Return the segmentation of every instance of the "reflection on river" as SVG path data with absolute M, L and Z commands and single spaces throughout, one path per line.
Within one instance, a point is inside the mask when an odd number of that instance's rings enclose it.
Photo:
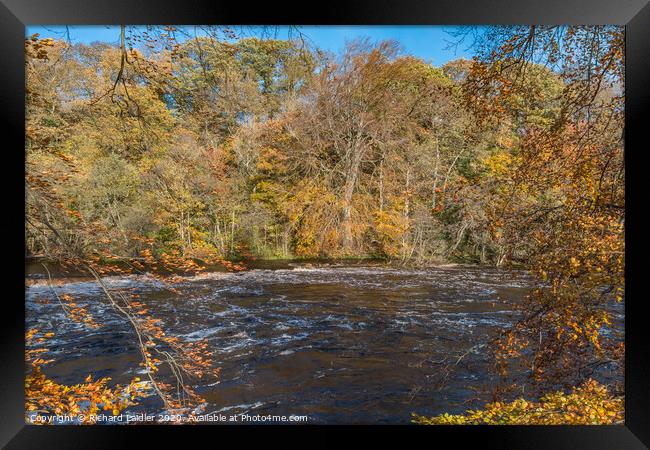
M 288 415 L 308 415 L 311 423 L 409 423 L 411 412 L 429 415 L 444 412 L 462 412 L 470 400 L 486 398 L 478 389 L 486 383 L 488 360 L 481 346 L 493 331 L 510 326 L 515 319 L 513 304 L 524 298 L 531 282 L 524 274 L 469 266 L 448 266 L 414 270 L 367 265 L 279 263 L 259 263 L 258 268 L 238 273 L 217 272 L 179 279 L 170 285 L 181 294 L 174 294 L 149 276 L 106 277 L 109 286 L 137 292 L 154 316 L 164 321 L 167 332 L 188 340 L 207 339 L 223 372 L 218 383 L 197 386 L 197 390 L 209 403 L 206 412 Z M 111 377 L 115 383 L 127 383 L 137 369 L 139 360 L 128 326 L 103 303 L 100 291 L 94 282 L 81 280 L 55 284 L 53 288 L 41 276 L 34 274 L 26 289 L 27 326 L 57 333 L 49 345 L 56 361 L 46 368 L 46 373 L 58 381 L 71 384 L 82 381 L 88 373 Z M 87 305 L 90 313 L 102 318 L 106 326 L 92 332 L 66 319 L 52 292 L 72 294 L 78 304 Z M 153 396 L 129 410 L 155 412 L 160 406 Z M 443 371 L 441 361 L 459 360 L 451 373 Z

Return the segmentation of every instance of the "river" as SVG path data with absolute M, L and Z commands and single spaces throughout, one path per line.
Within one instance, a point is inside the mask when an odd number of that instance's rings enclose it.
M 524 273 L 472 266 L 444 266 L 422 269 L 394 268 L 369 264 L 317 264 L 269 262 L 257 264 L 253 269 L 236 273 L 215 272 L 179 278 L 171 284 L 176 294 L 148 275 L 115 276 L 104 279 L 111 288 L 136 292 L 154 316 L 164 321 L 166 332 L 188 340 L 207 339 L 222 372 L 219 381 L 196 386 L 208 403 L 205 412 L 231 414 L 307 415 L 311 424 L 409 423 L 412 411 L 422 415 L 460 412 L 486 399 L 488 357 L 482 346 L 494 331 L 511 326 L 516 317 L 512 307 L 528 293 L 531 281 Z M 59 382 L 69 384 L 81 382 L 87 374 L 111 377 L 115 383 L 126 383 L 137 373 L 139 356 L 128 327 L 104 302 L 97 284 L 89 280 L 66 279 L 51 285 L 42 273 L 31 272 L 26 288 L 26 326 L 56 333 L 47 344 L 55 361 L 46 367 L 45 373 Z M 89 330 L 68 320 L 52 292 L 70 295 L 105 325 L 97 330 Z M 128 411 L 153 413 L 162 406 L 154 396 Z M 450 361 L 454 370 L 446 371 Z

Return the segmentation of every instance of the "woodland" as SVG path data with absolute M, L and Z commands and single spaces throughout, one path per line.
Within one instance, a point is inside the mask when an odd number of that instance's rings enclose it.
M 163 279 L 170 273 L 198 272 L 217 265 L 227 271 L 245 270 L 248 259 L 372 259 L 394 266 L 424 267 L 451 262 L 527 270 L 538 282 L 522 307 L 523 319 L 494 337 L 489 347 L 500 382 L 492 403 L 468 414 L 412 418 L 421 424 L 474 423 L 621 423 L 624 417 L 622 329 L 612 329 L 608 305 L 624 301 L 625 225 L 624 114 L 624 28 L 612 26 L 522 26 L 467 28 L 449 38 L 473 49 L 474 59 L 457 59 L 438 67 L 406 53 L 398 42 L 354 38 L 339 55 L 317 48 L 297 26 L 287 40 L 245 31 L 242 27 L 120 27 L 120 42 L 85 44 L 33 35 L 25 39 L 26 102 L 25 251 L 27 258 L 45 258 L 80 270 L 102 283 L 104 274 L 148 271 Z M 103 285 L 106 300 L 131 326 L 148 374 L 142 377 L 169 410 L 189 411 L 202 401 L 186 380 L 220 375 L 205 341 L 188 343 L 166 334 L 154 313 Z M 67 413 L 107 410 L 117 414 L 143 395 L 142 379 L 120 387 L 90 374 L 81 385 L 60 385 L 42 373 L 49 356 L 37 345 L 53 337 L 34 329 L 27 332 L 26 411 Z M 60 302 L 72 320 L 90 327 L 101 327 L 101 317 L 92 317 L 71 297 Z M 619 373 L 619 382 L 604 386 L 591 378 L 604 365 Z M 511 396 L 522 391 L 511 376 L 524 370 L 532 401 Z

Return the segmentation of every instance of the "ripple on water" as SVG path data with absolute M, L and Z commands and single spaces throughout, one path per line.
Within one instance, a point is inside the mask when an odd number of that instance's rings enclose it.
M 481 376 L 481 367 L 460 366 L 458 378 L 448 380 L 451 391 L 433 392 L 434 382 L 440 368 L 431 362 L 464 352 L 491 330 L 510 326 L 513 302 L 526 294 L 526 275 L 458 266 L 414 270 L 401 268 L 336 266 L 252 270 L 238 273 L 211 273 L 179 278 L 170 285 L 181 294 L 173 296 L 162 283 L 148 276 L 108 277 L 106 283 L 112 290 L 136 290 L 153 315 L 163 320 L 167 334 L 174 334 L 187 341 L 206 340 L 222 373 L 221 380 L 198 386 L 215 412 L 234 411 L 239 412 L 263 408 L 265 413 L 283 414 L 305 412 L 326 423 L 334 418 L 351 422 L 366 420 L 369 416 L 390 422 L 401 416 L 408 423 L 411 411 L 422 411 L 449 394 L 461 402 L 476 394 L 465 388 L 468 381 Z M 58 284 L 53 288 L 41 281 L 26 287 L 27 325 L 57 332 L 53 346 L 67 353 L 68 360 L 50 367 L 62 382 L 78 382 L 77 374 L 102 371 L 119 383 L 128 382 L 128 369 L 137 366 L 137 349 L 128 346 L 129 325 L 101 301 L 101 291 L 96 283 L 88 281 Z M 69 294 L 106 324 L 92 335 L 82 326 L 68 321 L 54 295 Z M 412 395 L 418 385 L 420 394 Z M 105 349 L 115 349 L 110 356 Z

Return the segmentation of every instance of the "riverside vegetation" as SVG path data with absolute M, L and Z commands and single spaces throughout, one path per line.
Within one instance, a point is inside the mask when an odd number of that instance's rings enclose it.
M 220 375 L 206 341 L 187 342 L 165 333 L 164 324 L 133 295 L 113 290 L 102 281 L 103 274 L 150 271 L 164 281 L 163 273 L 196 272 L 218 264 L 230 271 L 242 270 L 251 258 L 372 258 L 415 267 L 456 261 L 525 269 L 539 281 L 521 308 L 522 319 L 493 336 L 486 350 L 493 354 L 493 372 L 500 380 L 493 392 L 495 402 L 464 416 L 414 417 L 416 423 L 620 423 L 623 419 L 623 330 L 612 326 L 609 305 L 624 298 L 624 28 L 605 26 L 510 26 L 467 29 L 454 36 L 459 42 L 473 38 L 474 59 L 452 61 L 439 68 L 402 52 L 398 42 L 354 39 L 339 56 L 314 48 L 297 27 L 291 40 L 277 40 L 227 27 L 121 27 L 119 44 L 79 44 L 32 35 L 26 39 L 26 254 L 58 261 L 96 278 L 108 303 L 130 325 L 146 374 L 125 387 L 109 387 L 107 378 L 64 387 L 45 377 L 41 368 L 49 362 L 35 346 L 52 336 L 28 330 L 27 411 L 77 413 L 85 408 L 119 412 L 144 395 L 158 395 L 167 409 L 195 415 L 202 401 L 189 380 Z M 58 299 L 71 320 L 87 327 L 101 327 L 101 317 L 93 317 L 71 297 Z M 590 378 L 605 366 L 620 380 L 605 387 Z M 525 391 L 529 400 L 513 398 Z

